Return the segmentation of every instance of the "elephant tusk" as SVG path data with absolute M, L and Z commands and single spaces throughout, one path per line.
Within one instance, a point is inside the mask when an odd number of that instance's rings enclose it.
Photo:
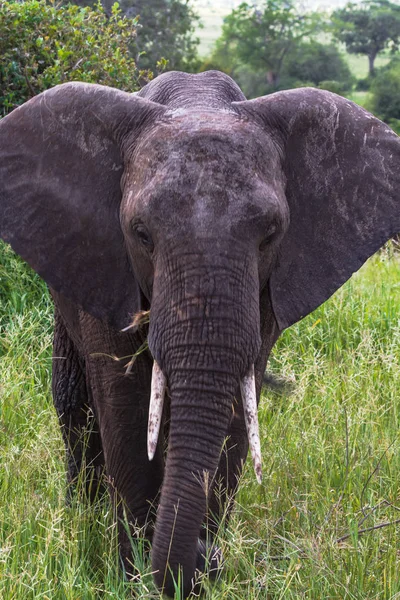
M 257 408 L 256 388 L 255 383 L 254 365 L 252 365 L 248 373 L 243 378 L 240 383 L 240 388 L 242 397 L 246 427 L 253 464 L 257 481 L 260 485 L 262 481 L 261 452 Z
M 150 461 L 154 458 L 158 440 L 160 426 L 162 419 L 163 407 L 166 385 L 166 379 L 159 366 L 156 361 L 154 361 L 152 373 L 151 390 L 148 425 L 147 444 L 148 457 Z

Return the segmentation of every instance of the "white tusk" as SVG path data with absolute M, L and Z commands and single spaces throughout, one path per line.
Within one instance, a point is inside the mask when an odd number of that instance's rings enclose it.
M 257 408 L 256 388 L 255 383 L 254 365 L 252 365 L 248 373 L 243 378 L 240 383 L 240 388 L 242 397 L 246 427 L 252 459 L 257 481 L 260 485 L 262 481 L 261 452 Z
M 151 390 L 151 394 L 149 410 L 147 441 L 148 458 L 151 461 L 154 457 L 157 445 L 160 427 L 162 419 L 163 407 L 166 384 L 166 379 L 159 366 L 156 361 L 154 361 L 152 373 Z

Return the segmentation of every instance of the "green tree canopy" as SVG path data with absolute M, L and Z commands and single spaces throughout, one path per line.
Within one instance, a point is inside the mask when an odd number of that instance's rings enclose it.
M 400 6 L 385 0 L 371 0 L 360 4 L 348 3 L 344 8 L 334 11 L 332 15 L 333 33 L 337 40 L 344 43 L 349 53 L 367 55 L 369 62 L 369 73 L 372 77 L 375 73 L 374 62 L 380 52 L 388 48 L 393 52 L 398 50 L 400 31 Z
M 139 87 L 138 80 L 149 77 L 149 72 L 139 72 L 130 52 L 130 47 L 136 31 L 136 20 L 122 17 L 117 6 L 113 8 L 111 16 L 107 17 L 100 4 L 92 8 L 84 8 L 73 5 L 59 6 L 48 4 L 43 0 L 29 0 L 25 2 L 0 2 L 0 54 L 2 58 L 0 62 L 0 117 L 31 97 L 57 84 L 73 80 L 77 80 L 113 86 L 128 91 L 133 91 Z
M 351 87 L 353 80 L 350 70 L 342 55 L 336 46 L 332 44 L 324 44 L 315 41 L 299 43 L 294 50 L 289 53 L 284 68 L 284 76 L 294 82 L 306 82 L 311 83 L 317 86 L 326 81 L 336 81 L 345 90 Z
M 189 0 L 119 0 L 119 4 L 123 14 L 131 18 L 138 18 L 138 24 L 135 40 L 131 44 L 132 52 L 138 66 L 145 69 L 157 70 L 159 60 L 164 57 L 169 70 L 196 70 L 199 64 L 197 54 L 197 48 L 199 40 L 195 35 L 195 31 L 199 24 L 199 18 L 193 9 Z M 83 6 L 91 6 L 98 0 L 65 0 Z M 106 13 L 111 14 L 112 7 L 115 0 L 101 0 Z
M 226 17 L 223 25 L 222 34 L 216 44 L 215 56 L 219 56 L 219 60 L 232 56 L 236 62 L 236 69 L 240 64 L 249 66 L 254 72 L 263 73 L 269 85 L 274 88 L 278 87 L 282 70 L 288 55 L 303 39 L 309 39 L 316 35 L 320 28 L 322 20 L 319 14 L 305 12 L 299 9 L 293 0 L 265 0 L 260 6 L 244 2 Z
M 139 16 L 139 24 L 134 45 L 136 63 L 143 68 L 149 68 L 155 70 L 157 62 L 161 56 L 168 61 L 167 66 L 169 70 L 181 70 L 192 71 L 197 69 L 198 65 L 197 48 L 199 40 L 194 34 L 200 20 L 187 0 L 132 0 L 121 0 L 121 8 L 130 17 Z
M 279 84 L 279 89 L 285 89 L 307 85 L 319 86 L 325 89 L 326 84 L 330 83 L 329 90 L 342 93 L 352 87 L 353 77 L 347 64 L 337 46 L 330 44 L 324 44 L 314 41 L 300 41 L 286 56 L 281 72 Z M 204 63 L 203 69 L 220 69 L 235 77 L 245 94 L 249 97 L 259 96 L 270 93 L 273 89 L 268 83 L 263 76 L 237 61 L 230 55 L 222 52 L 219 54 L 215 53 L 210 60 Z
M 383 120 L 393 127 L 398 131 L 400 126 L 400 59 L 396 56 L 388 65 L 379 69 L 373 80 L 371 87 L 371 99 L 368 108 Z

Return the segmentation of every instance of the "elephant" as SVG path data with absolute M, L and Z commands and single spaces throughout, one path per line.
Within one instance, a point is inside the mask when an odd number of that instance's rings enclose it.
M 215 70 L 197 74 L 167 71 L 135 94 L 84 82 L 63 83 L 34 97 L 0 121 L 0 236 L 48 282 L 55 304 L 54 357 L 52 391 L 67 450 L 68 480 L 72 483 L 83 469 L 90 493 L 106 479 L 113 499 L 132 525 L 143 529 L 150 542 L 155 584 L 171 597 L 179 575 L 185 597 L 191 592 L 197 568 L 204 568 L 204 549 L 210 549 L 218 566 L 222 560 L 212 538 L 226 505 L 231 506 L 249 448 L 258 482 L 262 476 L 257 406 L 268 357 L 281 332 L 314 310 L 337 290 L 385 242 L 400 231 L 400 139 L 388 126 L 346 98 L 318 89 L 300 87 L 248 101 L 232 78 Z M 119 531 L 121 556 L 128 570 L 132 549 L 124 526 Z M 90 417 L 94 423 L 84 449 L 81 440 Z

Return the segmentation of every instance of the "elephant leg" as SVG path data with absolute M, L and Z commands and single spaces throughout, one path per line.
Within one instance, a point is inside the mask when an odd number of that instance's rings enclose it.
M 82 482 L 82 488 L 87 497 L 92 501 L 105 490 L 103 479 L 104 459 L 97 423 L 92 409 L 87 387 L 85 371 L 85 363 L 68 333 L 63 320 L 56 307 L 55 312 L 55 323 L 53 347 L 52 380 L 53 401 L 58 417 L 66 449 L 67 465 L 68 498 L 78 482 Z
M 147 427 L 153 359 L 148 351 L 141 352 L 127 370 L 127 366 L 143 344 L 145 337 L 138 334 L 122 333 L 86 314 L 81 320 L 81 328 L 90 382 L 96 414 L 99 424 L 106 465 L 106 470 L 109 488 L 118 521 L 121 556 L 128 572 L 132 570 L 131 565 L 132 557 L 130 536 L 139 533 L 148 538 L 152 537 L 152 520 L 163 476 L 164 462 L 163 452 L 164 446 L 162 434 L 160 437 L 156 453 L 152 461 L 147 460 Z
M 249 447 L 242 403 L 239 390 L 236 395 L 237 400 L 232 409 L 232 416 L 225 445 L 220 458 L 217 472 L 215 476 L 209 499 L 206 526 L 202 533 L 202 537 L 209 535 L 213 536 L 217 533 L 222 517 L 225 525 L 228 523 L 238 485 L 247 456 Z M 262 308 L 261 317 L 261 332 L 262 344 L 259 355 L 255 364 L 256 388 L 258 402 L 260 397 L 264 374 L 270 353 L 281 332 L 279 330 L 271 307 L 268 289 L 265 289 L 259 303 Z

